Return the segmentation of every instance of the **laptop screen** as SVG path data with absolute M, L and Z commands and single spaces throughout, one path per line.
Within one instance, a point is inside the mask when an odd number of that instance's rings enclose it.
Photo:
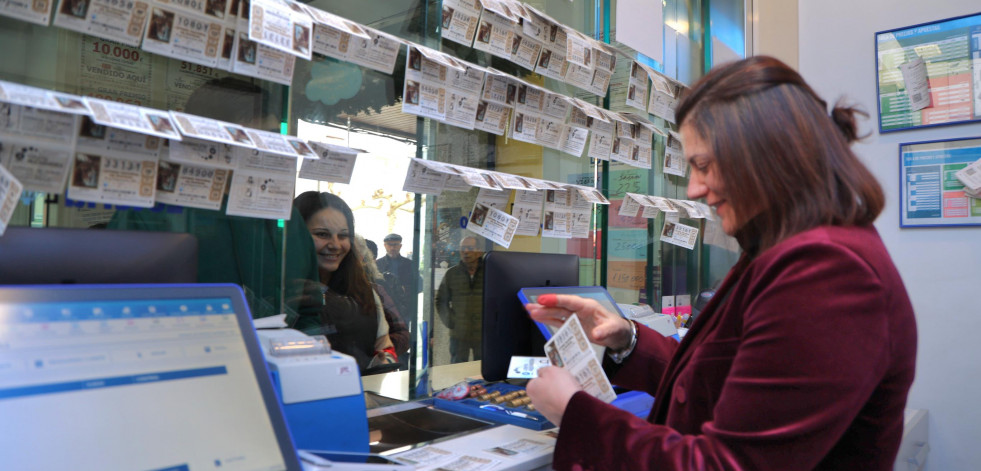
M 249 470 L 301 469 L 258 346 L 242 292 L 235 285 L 76 286 L 0 288 L 0 416 L 7 432 L 0 442 L 0 461 L 4 469 Z

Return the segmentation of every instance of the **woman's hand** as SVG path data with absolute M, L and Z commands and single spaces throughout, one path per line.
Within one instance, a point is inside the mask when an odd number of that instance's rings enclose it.
M 561 426 L 561 421 L 569 402 L 574 394 L 582 389 L 570 372 L 563 368 L 551 366 L 542 368 L 537 371 L 538 377 L 527 384 L 526 390 L 536 409 L 555 425 Z
M 569 316 L 576 313 L 584 330 L 591 342 L 600 345 L 616 350 L 621 350 L 629 346 L 631 339 L 631 329 L 630 322 L 619 315 L 606 310 L 595 300 L 572 295 L 564 295 L 546 294 L 538 297 L 538 303 L 529 303 L 525 307 L 534 320 L 557 328 L 561 326 Z

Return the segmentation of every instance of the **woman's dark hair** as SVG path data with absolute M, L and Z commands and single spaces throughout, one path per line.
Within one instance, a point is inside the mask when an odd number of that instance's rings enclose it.
M 868 116 L 863 112 L 837 103 L 829 113 L 826 102 L 819 97 L 796 71 L 777 59 L 765 56 L 756 56 L 716 68 L 697 82 L 676 109 L 677 124 L 695 133 L 710 148 L 730 204 L 741 220 L 751 219 L 762 251 L 789 236 L 820 225 L 870 225 L 885 205 L 881 186 L 850 149 L 850 144 L 858 138 L 855 115 Z
M 336 272 L 332 274 L 327 284 L 329 289 L 337 293 L 352 297 L 358 304 L 363 315 L 377 316 L 372 287 L 362 263 L 354 240 L 355 234 L 353 213 L 349 206 L 339 197 L 333 194 L 325 192 L 308 191 L 301 194 L 295 198 L 293 204 L 300 214 L 304 221 L 308 221 L 315 214 L 324 209 L 330 208 L 340 211 L 346 219 L 348 232 L 351 242 L 351 249 L 341 262 Z

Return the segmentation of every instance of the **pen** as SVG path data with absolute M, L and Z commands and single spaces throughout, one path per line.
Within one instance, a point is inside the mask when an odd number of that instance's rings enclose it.
M 509 415 L 526 419 L 538 421 L 539 419 L 536 417 L 523 412 L 509 410 L 497 405 L 490 404 L 480 405 L 480 408 L 497 412 L 503 412 Z

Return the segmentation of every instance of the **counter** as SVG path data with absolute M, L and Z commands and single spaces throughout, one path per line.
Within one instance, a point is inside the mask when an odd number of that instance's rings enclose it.
M 531 430 L 511 425 L 499 425 L 433 408 L 431 397 L 409 401 L 408 371 L 400 371 L 363 377 L 362 382 L 369 403 L 368 417 L 371 451 L 385 454 L 415 465 L 417 470 L 450 469 L 477 469 L 499 471 L 545 470 L 550 468 L 555 442 L 555 429 L 543 431 Z M 480 379 L 480 361 L 432 367 L 429 372 L 430 391 L 438 391 L 465 379 Z

